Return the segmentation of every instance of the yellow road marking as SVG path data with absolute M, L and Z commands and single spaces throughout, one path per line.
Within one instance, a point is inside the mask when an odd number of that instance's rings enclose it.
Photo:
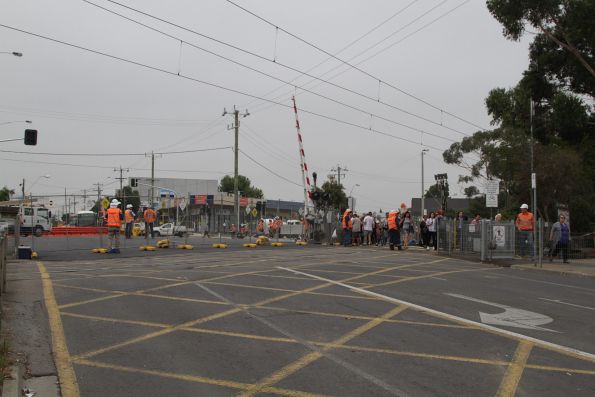
M 150 339 L 167 334 L 181 328 L 191 327 L 195 325 L 231 315 L 241 311 L 241 309 L 235 309 L 235 308 L 218 313 L 182 324 L 138 337 L 96 350 L 79 355 L 78 358 L 88 358 L 96 355 Z M 328 287 L 333 285 L 332 282 L 320 285 L 271 298 L 252 304 L 251 307 L 257 307 L 266 305 L 302 294 Z M 359 277 L 359 276 L 350 278 L 340 281 L 350 281 Z M 198 282 L 208 281 L 208 279 L 200 281 Z
M 116 319 L 112 318 L 96 316 L 86 315 L 75 313 L 66 312 L 62 311 L 60 314 L 64 316 L 85 319 L 97 321 L 104 321 L 108 322 L 128 324 L 145 326 L 150 327 L 163 328 L 170 327 L 173 325 L 168 324 L 129 320 Z
M 533 346 L 533 342 L 524 341 L 520 341 L 516 350 L 512 361 L 509 365 L 496 394 L 497 397 L 510 397 L 514 396 L 526 364 Z
M 474 268 L 470 269 L 447 271 L 425 274 L 426 275 L 407 277 L 400 279 L 387 282 L 375 284 L 371 287 L 366 288 L 376 288 L 378 287 L 392 285 L 400 283 L 433 277 L 450 274 L 466 272 L 472 272 L 489 271 L 496 270 L 499 268 Z
M 63 397 L 76 397 L 80 396 L 78 385 L 75 373 L 71 363 L 60 315 L 55 298 L 51 279 L 43 263 L 37 262 L 38 269 L 41 275 L 45 300 L 52 339 L 52 349 L 56 366 L 58 372 L 61 391 Z
M 245 397 L 252 396 L 263 391 L 264 388 L 270 387 L 322 357 L 322 353 L 315 351 L 305 355 L 268 376 L 263 379 L 258 383 L 239 395 Z M 354 338 L 361 335 L 382 323 L 384 319 L 388 319 L 400 313 L 408 307 L 404 305 L 399 305 L 381 316 L 376 318 L 340 337 L 330 344 L 333 345 L 342 345 Z M 330 349 L 330 347 L 324 347 L 324 351 Z
M 110 369 L 123 372 L 135 373 L 191 382 L 220 386 L 236 389 L 245 390 L 253 385 L 241 382 L 210 378 L 185 374 L 181 374 L 162 371 L 135 368 L 99 362 L 81 359 L 77 359 L 76 364 L 83 365 L 99 368 Z M 276 388 L 271 388 L 262 391 L 290 397 L 323 397 L 323 395 L 303 392 L 295 390 Z

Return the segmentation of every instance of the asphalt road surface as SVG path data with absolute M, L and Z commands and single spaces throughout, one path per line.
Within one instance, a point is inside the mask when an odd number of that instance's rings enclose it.
M 56 254 L 38 262 L 11 263 L 10 278 L 42 278 L 56 361 L 64 396 L 305 396 L 324 395 L 347 396 L 595 396 L 595 278 L 498 267 L 437 256 L 414 248 L 406 252 L 370 247 L 353 248 L 308 246 L 242 248 L 237 242 L 228 250 L 215 250 L 208 241 L 191 251 L 172 250 L 121 256 Z

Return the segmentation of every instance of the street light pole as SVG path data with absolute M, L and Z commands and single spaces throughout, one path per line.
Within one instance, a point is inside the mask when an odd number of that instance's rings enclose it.
M 429 151 L 429 149 L 422 149 L 421 154 L 421 210 L 420 215 L 422 218 L 424 214 L 425 204 L 425 197 L 424 190 L 425 192 L 424 179 L 424 159 L 425 153 Z
M 533 218 L 533 260 L 535 266 L 537 262 L 536 257 L 537 244 L 537 240 L 536 219 L 538 214 L 537 209 L 536 186 L 536 174 L 534 168 L 534 138 L 533 129 L 534 107 L 534 103 L 531 97 L 530 102 L 530 127 L 531 143 L 530 141 L 531 148 L 530 152 L 531 156 L 531 177 L 532 199 L 532 207 L 534 215 Z

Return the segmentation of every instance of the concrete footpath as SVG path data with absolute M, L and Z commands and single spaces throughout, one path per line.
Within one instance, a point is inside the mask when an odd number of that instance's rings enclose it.
M 559 273 L 562 274 L 571 274 L 575 275 L 595 277 L 595 258 L 578 259 L 572 260 L 568 263 L 564 264 L 561 260 L 557 259 L 552 262 L 549 262 L 548 258 L 544 258 L 543 262 L 540 267 L 539 263 L 536 267 L 533 263 L 514 263 L 511 267 L 534 270 L 540 270 Z
M 8 276 L 9 280 L 6 291 L 2 298 L 2 338 L 7 344 L 10 352 L 9 359 L 12 365 L 11 372 L 11 379 L 5 379 L 2 390 L 2 397 L 8 397 L 27 396 L 22 391 L 34 392 L 34 396 L 59 397 L 57 373 L 52 354 L 51 336 L 48 325 L 47 311 L 45 307 L 43 289 L 40 277 L 31 277 L 32 271 L 37 267 L 35 261 L 12 261 L 8 269 Z

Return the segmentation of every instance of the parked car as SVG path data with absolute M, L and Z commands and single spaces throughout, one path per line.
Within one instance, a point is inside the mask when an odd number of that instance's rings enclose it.
M 184 226 L 178 225 L 174 227 L 173 223 L 166 223 L 160 226 L 154 227 L 154 232 L 155 236 L 174 236 L 174 235 L 182 237 L 188 234 L 188 229 Z

